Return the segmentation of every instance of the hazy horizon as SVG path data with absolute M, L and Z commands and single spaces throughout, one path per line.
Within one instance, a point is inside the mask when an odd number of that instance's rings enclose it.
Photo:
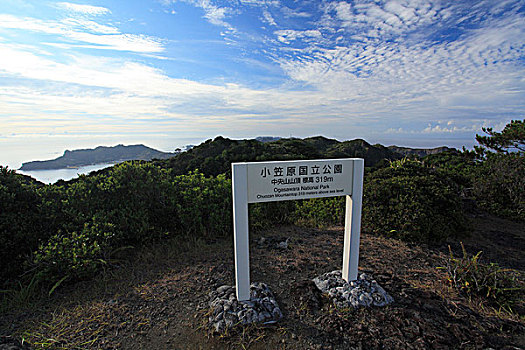
M 212 137 L 202 139 L 190 138 L 176 142 L 172 146 L 167 143 L 163 143 L 156 140 L 150 140 L 150 142 L 141 142 L 137 140 L 134 142 L 118 142 L 109 141 L 98 144 L 88 141 L 78 143 L 79 147 L 71 147 L 64 143 L 56 144 L 41 144 L 38 148 L 32 145 L 22 141 L 17 144 L 8 145 L 4 143 L 2 149 L 7 151 L 0 156 L 0 165 L 7 166 L 11 169 L 19 169 L 23 163 L 34 161 L 42 161 L 55 159 L 63 155 L 66 150 L 93 149 L 99 146 L 115 146 L 121 144 L 128 146 L 131 145 L 141 144 L 163 152 L 174 152 L 175 149 L 183 147 L 187 145 L 198 145 L 207 140 L 220 136 L 228 137 L 224 135 L 217 135 Z M 441 143 L 435 140 L 421 140 L 415 143 L 392 140 L 392 142 L 377 142 L 364 139 L 371 144 L 379 143 L 385 146 L 397 146 L 415 148 L 434 148 L 444 146 L 460 149 L 464 146 L 470 149 L 475 143 L 473 139 L 469 144 L 462 143 L 462 139 L 455 142 Z M 257 137 L 269 136 L 287 138 L 291 136 L 265 135 L 257 135 L 245 139 L 254 139 Z M 318 136 L 324 135 L 310 135 L 302 138 Z M 347 141 L 343 139 L 336 139 L 339 141 Z M 227 137 L 233 139 L 238 139 L 240 138 Z M 290 135 L 294 138 L 299 136 Z M 13 150 L 18 148 L 18 152 Z M 347 139 L 352 140 L 357 138 Z

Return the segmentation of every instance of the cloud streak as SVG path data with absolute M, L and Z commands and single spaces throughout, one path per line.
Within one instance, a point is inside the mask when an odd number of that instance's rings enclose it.
M 143 53 L 159 53 L 165 51 L 161 40 L 147 35 L 124 34 L 120 33 L 118 29 L 114 27 L 97 23 L 89 20 L 74 18 L 68 18 L 62 21 L 46 21 L 28 17 L 19 17 L 11 15 L 0 14 L 0 28 L 23 31 L 27 31 L 45 34 L 56 35 L 71 46 L 88 44 L 92 48 Z
M 85 15 L 95 16 L 108 14 L 112 12 L 108 8 L 96 6 L 78 4 L 66 2 L 60 2 L 56 4 L 58 8 L 61 8 L 70 11 Z

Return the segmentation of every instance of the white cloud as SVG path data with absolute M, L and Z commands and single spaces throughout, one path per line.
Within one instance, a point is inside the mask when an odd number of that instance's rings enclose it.
M 158 53 L 164 51 L 163 45 L 160 39 L 144 35 L 126 34 L 120 34 L 117 28 L 99 24 L 92 21 L 69 18 L 63 21 L 56 21 L 52 20 L 46 21 L 28 17 L 18 17 L 10 15 L 0 14 L 0 28 L 31 31 L 57 35 L 66 39 L 70 42 L 72 40 L 79 44 L 90 44 L 89 48 L 94 48 L 143 53 Z
M 208 0 L 199 0 L 196 4 L 203 9 L 205 13 L 204 18 L 208 19 L 210 23 L 216 25 L 229 27 L 229 25 L 223 20 L 225 20 L 228 9 L 223 7 L 219 7 L 214 5 Z
M 274 31 L 274 33 L 277 37 L 277 40 L 283 43 L 287 44 L 298 39 L 314 40 L 318 40 L 322 38 L 322 33 L 318 30 L 306 30 L 302 31 L 294 30 L 286 29 L 288 30 L 282 30 Z
M 228 15 L 235 12 L 233 8 L 217 6 L 213 4 L 212 0 L 179 0 L 188 3 L 196 7 L 201 8 L 204 12 L 203 18 L 207 19 L 209 23 L 219 26 L 222 26 L 226 28 L 231 31 L 235 31 L 232 25 L 226 21 Z M 163 0 L 162 3 L 166 6 L 177 1 L 178 0 Z
M 272 6 L 276 7 L 280 6 L 280 2 L 277 0 L 240 0 L 240 4 L 256 7 L 267 7 Z
M 76 33 L 70 33 L 69 37 L 80 42 L 85 42 L 93 45 L 78 46 L 81 47 L 87 47 L 96 49 L 100 49 L 124 51 L 128 51 L 140 53 L 159 53 L 164 51 L 164 47 L 159 39 L 157 39 L 143 35 L 126 34 L 112 35 L 94 35 L 87 33 L 82 33 L 78 32 Z
M 297 41 L 307 46 L 294 45 L 293 55 L 276 55 L 276 60 L 292 80 L 317 89 L 335 106 L 347 106 L 348 113 L 354 115 L 384 115 L 386 124 L 397 115 L 406 122 L 410 120 L 434 120 L 437 115 L 453 115 L 458 119 L 477 114 L 500 116 L 518 116 L 525 106 L 525 88 L 523 60 L 525 30 L 523 14 L 516 11 L 502 18 L 485 18 L 475 10 L 470 11 L 469 7 L 451 9 L 432 2 L 415 0 L 411 1 L 395 1 L 373 4 L 338 2 L 327 5 L 320 23 L 325 29 L 322 36 L 304 36 L 305 31 L 281 30 L 274 32 L 279 42 L 290 45 Z M 440 27 L 428 26 L 438 20 L 457 21 L 455 12 L 476 13 L 479 22 L 476 29 L 464 30 L 462 35 L 451 40 L 437 41 L 431 37 Z M 465 132 L 470 126 L 439 127 L 434 126 L 428 131 L 455 132 Z M 330 33 L 326 28 L 333 30 L 336 45 L 325 46 Z M 413 31 L 419 26 L 425 27 L 422 31 Z M 362 31 L 357 42 L 355 33 Z
M 157 69 L 142 64 L 115 59 L 103 58 L 98 58 L 91 56 L 71 56 L 69 63 L 59 63 L 50 58 L 44 58 L 29 52 L 11 48 L 6 45 L 0 44 L 0 73 L 44 81 L 51 81 L 83 85 L 87 87 L 92 87 L 114 89 L 140 95 L 153 96 L 173 93 L 182 95 L 193 94 L 206 90 L 205 85 L 181 79 L 170 79 Z
M 111 13 L 111 11 L 105 7 L 101 7 L 88 5 L 77 4 L 65 2 L 60 2 L 56 4 L 56 5 L 61 8 L 74 12 L 86 15 L 102 15 Z
M 234 123 L 237 130 L 250 130 L 255 120 L 261 128 L 271 128 L 278 122 L 291 127 L 295 125 L 306 126 L 312 116 L 326 113 L 327 109 L 322 106 L 326 96 L 315 92 L 277 90 L 255 90 L 236 84 L 227 83 L 220 85 L 205 84 L 183 79 L 170 78 L 161 71 L 143 64 L 115 59 L 75 56 L 67 63 L 57 63 L 51 57 L 45 58 L 19 48 L 12 48 L 2 43 L 0 47 L 0 74 L 6 78 L 15 77 L 23 82 L 18 85 L 15 80 L 0 89 L 0 113 L 3 122 L 0 130 L 2 134 L 14 131 L 26 133 L 74 131 L 94 132 L 102 128 L 108 132 L 137 128 L 137 124 L 145 130 L 161 130 L 172 120 L 171 128 L 176 129 L 182 122 L 187 133 L 193 124 L 196 130 L 204 128 L 216 130 L 221 133 Z
M 281 9 L 282 13 L 283 11 L 284 16 L 290 18 L 290 17 L 301 18 L 308 18 L 312 17 L 312 14 L 308 12 L 304 11 L 297 10 L 293 10 L 285 6 L 284 5 Z
M 103 34 L 118 34 L 119 32 L 118 28 L 98 23 L 94 21 L 80 18 L 67 18 L 63 20 L 62 19 L 61 23 L 68 27 L 81 29 L 96 33 Z
M 33 18 L 24 17 L 24 18 L 6 14 L 0 14 L 0 28 L 9 29 L 17 29 L 34 31 L 41 32 L 49 34 L 61 34 L 65 32 L 65 27 L 56 21 L 50 21 L 46 22 Z
M 264 9 L 263 12 L 263 21 L 270 25 L 275 26 L 277 26 L 277 24 L 275 20 L 271 14 L 267 9 Z
M 481 133 L 482 127 L 491 127 L 495 130 L 501 130 L 508 123 L 508 119 L 499 122 L 497 121 L 486 119 L 469 119 L 460 121 L 461 125 L 453 125 L 458 123 L 458 121 L 451 120 L 447 121 L 443 121 L 437 120 L 426 125 L 427 126 L 419 129 L 419 125 L 404 128 L 402 127 L 393 127 L 384 131 L 385 134 L 414 135 L 430 135 L 435 134 L 435 135 L 458 134 L 470 134 Z
M 462 128 L 454 126 L 455 127 L 446 127 L 439 125 L 432 126 L 430 123 L 426 128 L 422 130 L 422 133 L 448 133 L 465 132 L 469 132 L 467 131 L 473 132 L 478 131 L 478 129 L 471 127 L 464 127 Z
M 325 5 L 323 18 L 321 22 L 323 25 L 334 28 L 342 27 L 351 35 L 359 35 L 365 38 L 380 38 L 385 39 L 395 35 L 404 34 L 414 30 L 419 27 L 433 23 L 437 23 L 446 19 L 449 14 L 448 9 L 441 6 L 437 3 L 426 0 L 393 0 L 386 2 L 355 2 L 353 5 L 345 1 L 335 2 L 331 2 Z
M 265 89 L 256 89 L 233 83 L 226 77 L 214 80 L 223 82 L 214 84 L 175 78 L 153 65 L 122 58 L 100 58 L 63 51 L 60 60 L 51 55 L 52 48 L 13 44 L 0 39 L 0 74 L 8 83 L 0 88 L 0 135 L 15 130 L 31 133 L 76 131 L 101 132 L 131 132 L 138 128 L 152 132 L 175 132 L 221 134 L 235 125 L 235 133 L 293 133 L 297 135 L 326 134 L 343 138 L 366 137 L 366 133 L 392 133 L 427 137 L 479 132 L 483 119 L 489 127 L 511 118 L 522 118 L 525 107 L 525 88 L 523 59 L 525 30 L 522 11 L 509 10 L 516 2 L 505 5 L 506 15 L 502 18 L 483 17 L 483 13 L 501 13 L 501 7 L 481 1 L 485 8 L 466 9 L 463 3 L 450 3 L 421 0 L 398 0 L 383 2 L 334 2 L 323 6 L 321 13 L 314 16 L 302 8 L 291 10 L 272 1 L 241 0 L 241 4 L 250 6 L 250 15 L 272 26 L 270 37 L 260 38 L 263 52 L 277 63 L 288 79 L 284 85 Z M 113 25 L 81 15 L 69 17 L 61 22 L 0 15 L 0 28 L 39 32 L 59 36 L 56 43 L 46 38 L 47 45 L 68 49 L 81 47 L 138 52 L 143 60 L 165 50 L 169 43 L 150 36 L 123 34 Z M 240 9 L 219 5 L 211 0 L 183 0 L 202 9 L 206 20 L 212 24 L 234 30 L 236 15 L 244 15 Z M 247 54 L 235 62 L 256 62 L 246 48 L 259 45 L 252 40 L 245 47 Z M 298 18 L 307 18 L 301 30 L 297 29 Z M 240 38 L 261 37 L 250 32 Z M 472 29 L 466 25 L 475 19 Z M 453 27 L 455 32 L 441 31 Z

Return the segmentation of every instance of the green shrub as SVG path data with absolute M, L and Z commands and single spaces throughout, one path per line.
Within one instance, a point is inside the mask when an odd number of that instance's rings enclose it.
M 102 252 L 106 247 L 100 245 L 98 241 L 85 232 L 80 233 L 75 232 L 65 235 L 60 234 L 53 235 L 46 244 L 41 246 L 35 255 L 35 263 L 38 264 L 38 275 L 44 278 L 54 282 L 65 276 L 73 279 L 77 279 L 87 277 L 91 277 L 105 261 L 101 259 Z
M 500 154 L 490 153 L 478 168 L 475 177 L 473 187 L 473 192 L 476 199 L 480 206 L 495 214 L 519 220 L 525 220 L 525 154 L 521 153 Z
M 45 244 L 41 244 L 35 254 L 33 262 L 36 266 L 37 275 L 49 282 L 55 282 L 61 278 L 66 277 L 71 280 L 80 279 L 90 277 L 110 261 L 114 252 L 129 242 L 129 238 L 125 237 L 119 225 L 111 222 L 112 218 L 116 223 L 118 218 L 112 217 L 112 213 L 95 214 L 91 220 L 85 223 L 80 232 L 59 232 L 51 237 Z M 145 221 L 140 212 L 133 215 L 129 215 L 123 219 L 134 221 Z
M 425 166 L 438 169 L 463 188 L 470 188 L 472 185 L 476 168 L 478 165 L 475 160 L 475 153 L 467 150 L 461 151 L 451 150 L 435 154 L 431 154 L 423 158 L 422 162 Z
M 462 202 L 458 193 L 458 186 L 444 174 L 436 170 L 425 167 L 421 162 L 404 160 L 395 162 L 388 168 L 380 169 L 366 177 L 364 186 L 362 226 L 364 230 L 378 234 L 410 241 L 431 243 L 445 240 L 449 236 L 458 236 L 468 231 L 468 224 L 462 209 Z
M 152 241 L 159 238 L 158 232 L 170 224 L 169 219 L 173 215 L 160 215 L 169 211 L 165 204 L 166 189 L 169 185 L 169 178 L 166 172 L 150 165 L 144 164 L 123 163 L 112 168 L 104 173 L 91 176 L 82 176 L 73 182 L 47 186 L 39 191 L 43 202 L 44 213 L 48 216 L 48 230 L 55 233 L 60 231 L 64 234 L 83 231 L 86 223 L 97 222 L 105 222 L 113 224 L 117 228 L 114 234 L 117 242 L 132 243 Z
M 171 184 L 172 192 L 171 200 L 176 210 L 173 214 L 178 216 L 178 223 L 177 230 L 178 234 L 200 237 L 207 239 L 228 236 L 232 231 L 232 207 L 231 180 L 227 179 L 225 175 L 219 175 L 216 177 L 206 177 L 202 174 L 196 173 L 191 173 L 187 175 L 176 176 Z
M 421 162 L 405 159 L 392 162 L 390 167 L 377 170 L 365 177 L 363 204 L 363 229 L 379 234 L 411 241 L 416 241 L 429 243 L 442 241 L 450 236 L 458 236 L 469 231 L 468 223 L 463 213 L 458 184 L 448 178 L 448 173 L 426 167 Z M 334 225 L 343 225 L 345 216 L 345 197 L 340 197 L 311 199 L 302 201 L 295 201 L 295 209 L 292 216 L 295 223 L 301 225 L 319 227 Z
M 201 174 L 192 173 L 188 175 L 172 176 L 170 172 L 159 168 L 149 163 L 125 163 L 114 167 L 106 173 L 85 177 L 64 186 L 54 186 L 41 191 L 45 206 L 54 224 L 48 227 L 58 232 L 46 243 L 41 245 L 35 254 L 36 271 L 52 281 L 67 276 L 72 280 L 91 276 L 113 259 L 114 253 L 123 247 L 138 246 L 175 236 L 191 238 L 213 239 L 231 234 L 232 221 L 231 182 L 223 175 L 208 178 Z
M 25 185 L 23 179 L 16 172 L 5 167 L 0 166 L 0 281 L 0 285 L 14 278 L 24 270 L 22 270 L 23 262 L 26 260 L 33 250 L 37 248 L 40 241 L 47 238 L 43 229 L 45 219 L 41 217 L 40 207 L 41 201 L 37 193 L 35 188 L 29 185 Z
M 249 216 L 250 228 L 254 230 L 261 230 L 278 225 L 293 224 L 293 216 L 295 208 L 295 201 L 278 201 L 274 202 L 260 203 L 249 204 Z
M 330 198 L 319 198 L 300 201 L 296 201 L 296 208 L 293 216 L 296 224 L 300 225 L 317 227 L 321 228 L 326 226 L 339 225 L 343 225 L 345 217 L 345 197 L 332 197 Z

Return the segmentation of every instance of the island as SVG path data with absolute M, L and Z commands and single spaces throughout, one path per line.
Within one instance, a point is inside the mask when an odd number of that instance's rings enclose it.
M 399 154 L 406 156 L 417 156 L 421 158 L 432 154 L 436 154 L 446 152 L 458 152 L 456 149 L 443 146 L 430 149 L 411 148 L 407 147 L 403 147 L 392 145 L 394 146 L 388 146 L 388 149 Z
M 118 163 L 130 160 L 144 160 L 148 161 L 154 159 L 166 159 L 175 156 L 175 153 L 162 152 L 143 145 L 131 145 L 127 146 L 120 144 L 112 147 L 100 146 L 93 149 L 66 150 L 62 156 L 52 160 L 40 161 L 34 161 L 23 163 L 19 170 L 25 171 L 42 170 L 48 170 L 70 168 L 107 163 Z

